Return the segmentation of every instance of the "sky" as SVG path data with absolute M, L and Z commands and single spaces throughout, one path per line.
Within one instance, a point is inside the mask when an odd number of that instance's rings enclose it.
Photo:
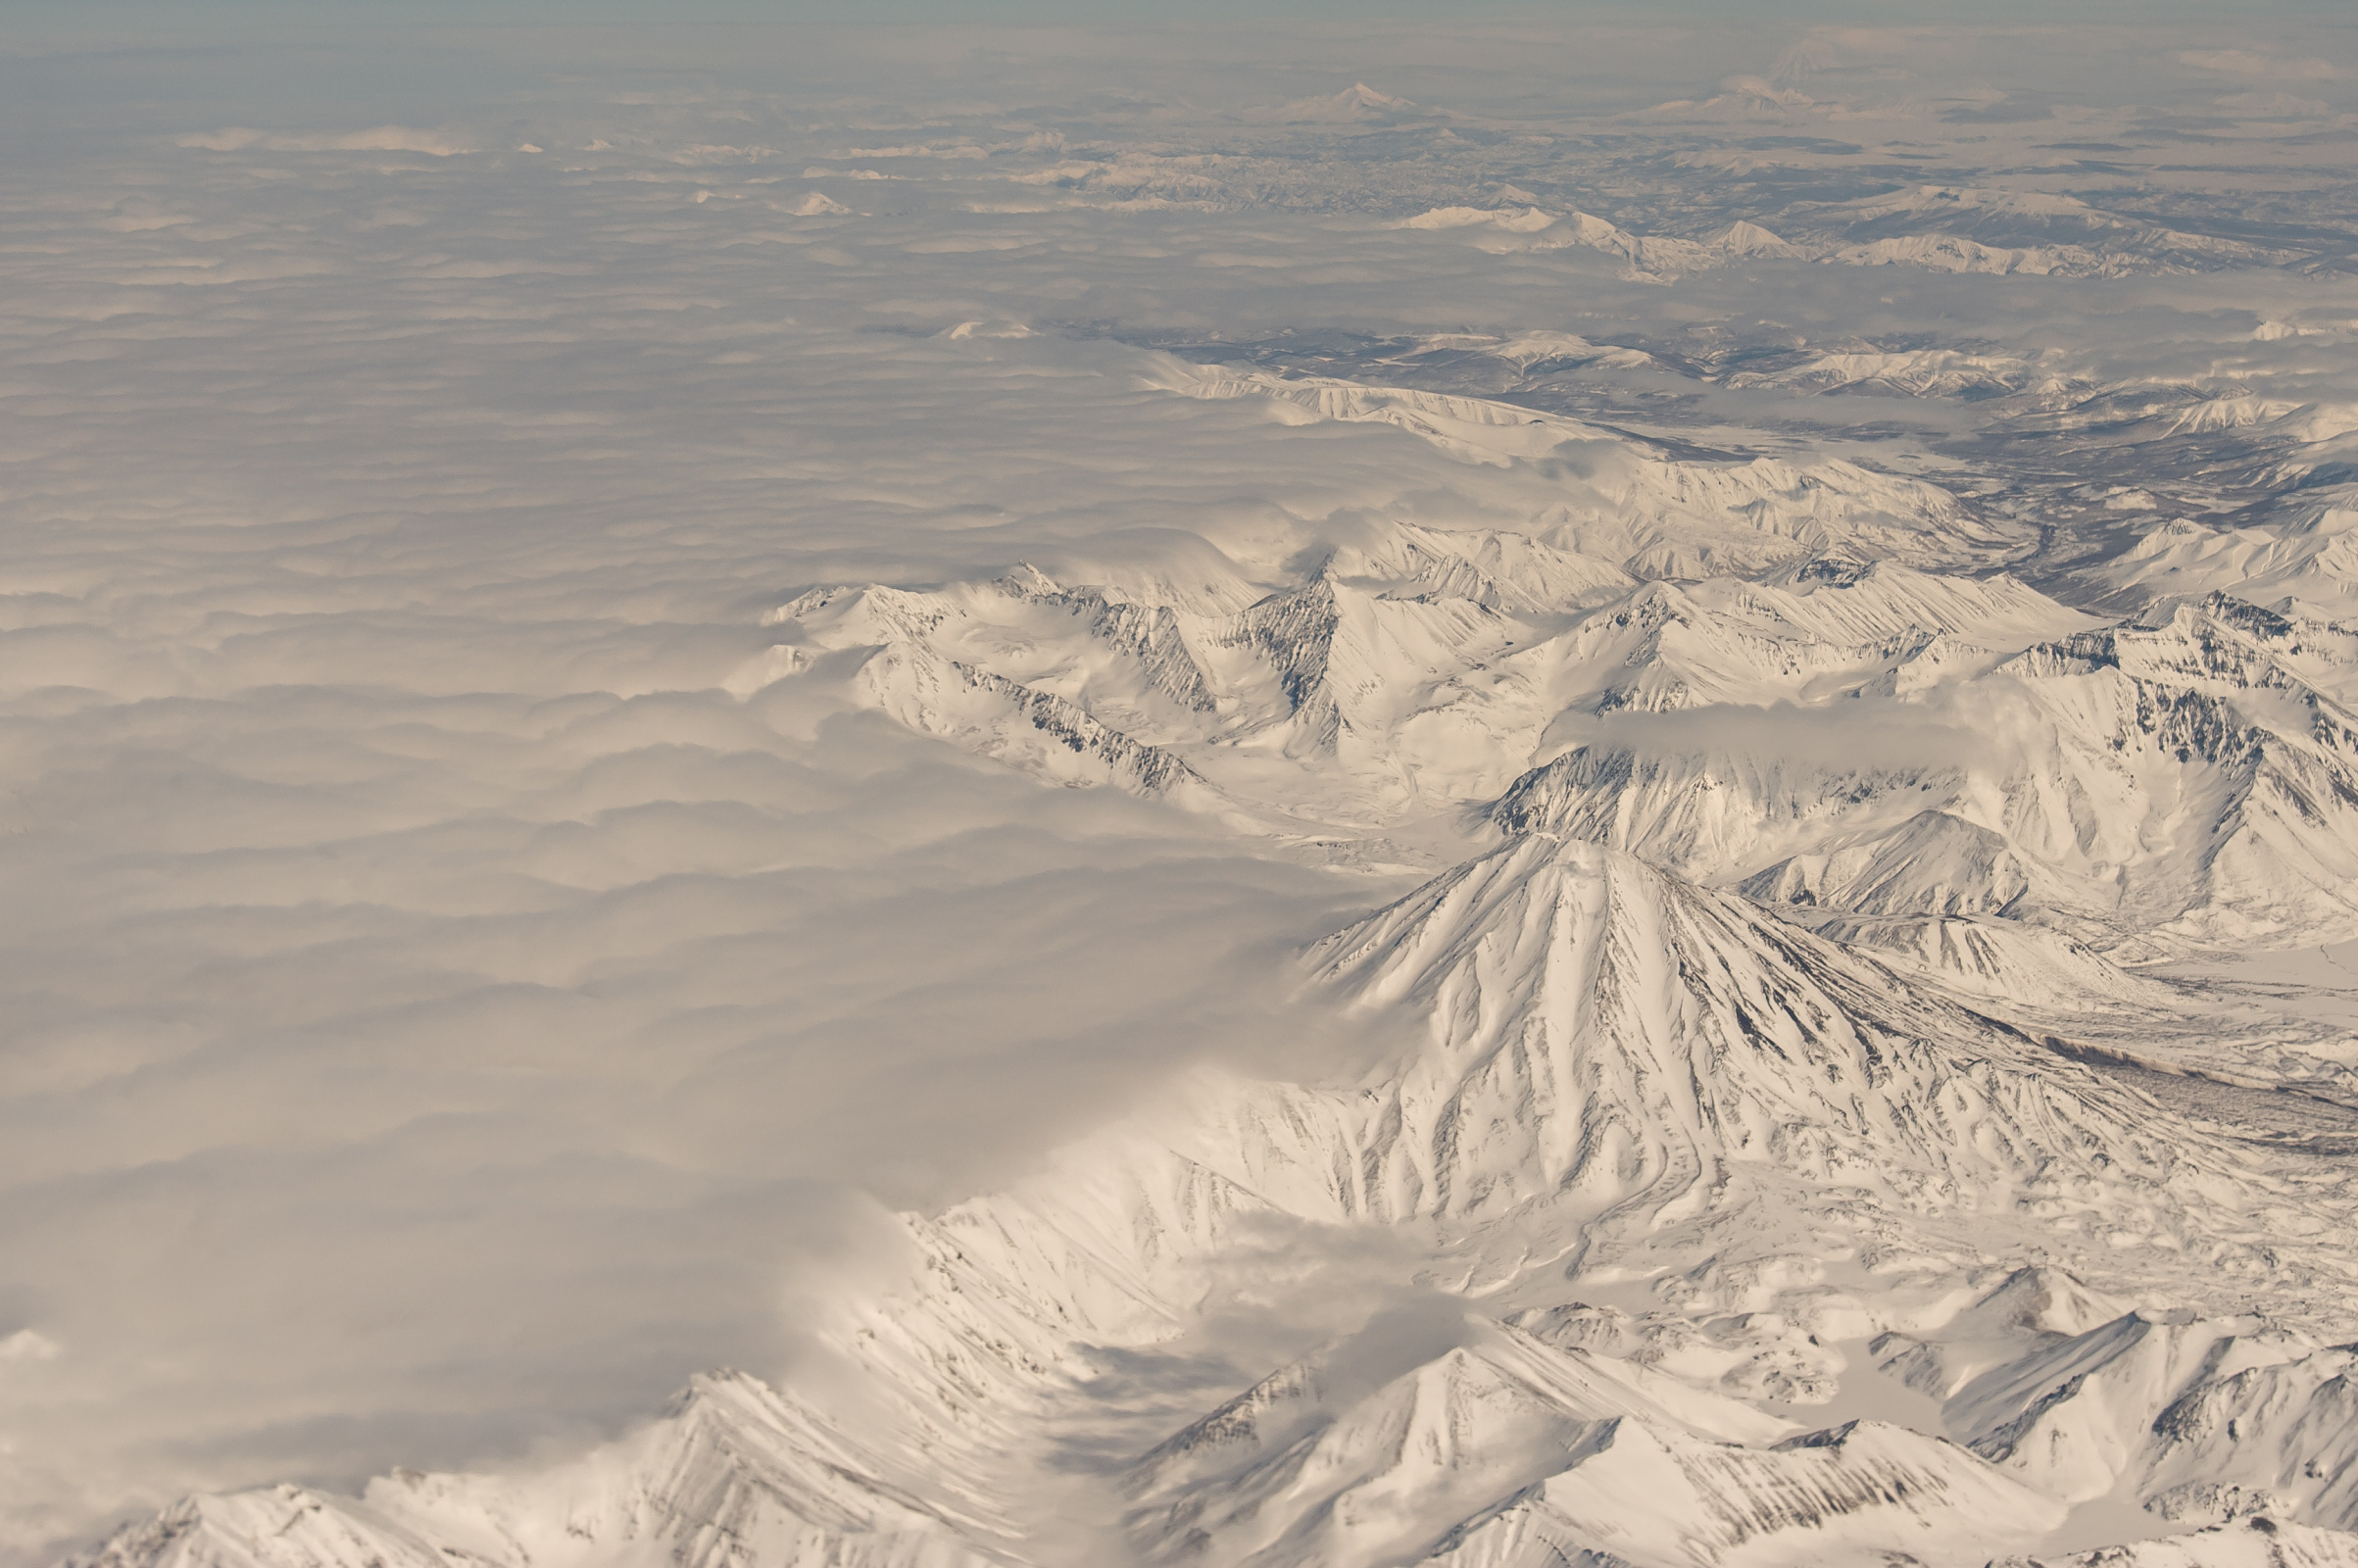
M 1651 23 L 1697 20 L 1783 24 L 1957 24 L 1955 9 L 1926 0 L 1780 0 L 1772 6 L 1737 0 L 1666 0 L 1645 5 L 1602 0 L 1499 0 L 1436 8 L 1389 0 L 1343 5 L 1334 0 L 1274 0 L 1251 7 L 1236 0 L 1185 0 L 1180 4 L 1147 5 L 1141 0 L 891 0 L 856 5 L 840 0 L 204 0 L 203 4 L 172 6 L 154 0 L 89 0 L 69 6 L 54 0 L 12 0 L 12 23 L 48 29 L 139 26 L 276 26 L 291 24 L 384 26 L 757 24 L 761 24 L 913 23 L 1112 24 L 1187 23 L 1198 20 L 1294 21 L 1347 25 L 1373 18 L 1415 20 L 1437 25 L 1498 18 L 1528 19 L 1553 24 L 1596 19 Z M 2026 0 L 1991 0 L 1976 8 L 1973 23 L 2198 22 L 2216 13 L 2196 0 L 2071 0 L 2042 6 Z M 2338 14 L 2331 0 L 2256 0 L 2242 15 L 2331 20 Z
M 2297 7 L 2151 35 L 2129 7 L 2037 8 L 2039 31 L 1878 29 L 1885 7 L 1604 13 L 1601 31 L 1536 8 L 1455 27 L 1424 7 L 1340 34 L 1310 6 L 1269 27 L 1105 27 L 1101 9 L 1032 7 L 1043 28 L 910 5 L 926 29 L 443 28 L 481 8 L 11 6 L 0 22 L 0 1559 L 27 1565 L 183 1490 L 513 1461 L 620 1430 L 702 1366 L 791 1367 L 798 1297 L 871 1249 L 887 1205 L 939 1205 L 1007 1179 L 1206 1059 L 1281 1076 L 1341 1072 L 1385 1045 L 1300 1005 L 1294 953 L 1409 884 L 1259 853 L 1172 807 L 1036 781 L 893 724 L 823 680 L 762 685 L 766 612 L 814 585 L 980 578 L 1030 560 L 1080 574 L 1207 538 L 1264 579 L 1375 515 L 1510 526 L 1530 497 L 1428 445 L 1355 427 L 1302 435 L 1251 405 L 1177 399 L 1149 380 L 1154 341 L 1316 330 L 1818 331 L 1971 319 L 1978 341 L 2104 375 L 2273 377 L 2306 397 L 2346 381 L 2344 338 L 2252 339 L 2263 320 L 2353 318 L 2337 275 L 1990 280 L 1838 270 L 1646 280 L 1589 253 L 1493 251 L 1399 220 L 1543 175 L 1666 227 L 1724 223 L 1753 201 L 1891 185 L 1885 152 L 2038 175 L 2037 136 L 2138 147 L 2191 213 L 2229 185 L 2301 193 L 2345 156 L 2358 47 Z M 1356 82 L 1462 116 L 1457 141 L 1285 144 Z M 1777 74 L 1902 107 L 1837 122 L 1704 122 Z M 1743 141 L 1768 174 L 1691 161 Z M 566 18 L 640 22 L 646 8 L 584 6 Z M 2346 224 L 2283 199 L 2284 224 Z

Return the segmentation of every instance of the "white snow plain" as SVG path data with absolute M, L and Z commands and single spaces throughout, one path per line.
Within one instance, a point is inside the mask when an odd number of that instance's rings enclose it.
M 11 1565 L 332 1568 L 377 1564 L 1729 1564 L 1941 1561 L 2358 1562 L 2349 1223 L 2358 1206 L 2358 47 L 2347 27 L 2272 18 L 1982 28 L 1630 21 L 1233 28 L 638 28 L 33 36 L 0 53 L 0 1550 Z

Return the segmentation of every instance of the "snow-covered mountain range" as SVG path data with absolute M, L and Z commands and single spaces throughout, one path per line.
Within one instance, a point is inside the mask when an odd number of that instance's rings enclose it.
M 2236 266 L 2276 266 L 2306 259 L 2303 253 L 2216 235 L 2182 232 L 2157 221 L 2125 217 L 2073 197 L 1966 186 L 1923 185 L 1856 200 L 1798 204 L 1781 220 L 1784 234 L 1742 220 L 1717 234 L 1696 238 L 1638 235 L 1585 211 L 1551 213 L 1535 205 L 1434 208 L 1400 221 L 1407 229 L 1470 229 L 1483 249 L 1499 251 L 1582 248 L 1621 259 L 1632 277 L 1663 278 L 1752 259 L 1804 260 L 1855 267 L 1907 266 L 1952 272 L 2112 277 L 2141 272 L 2206 270 Z
M 1839 459 L 1729 457 L 1493 399 L 1151 358 L 1141 381 L 1175 398 L 1255 401 L 1289 425 L 1395 427 L 1520 487 L 1529 524 L 1455 528 L 1380 518 L 1243 560 L 1202 541 L 930 586 L 853 582 L 799 591 L 767 617 L 775 641 L 734 683 L 825 682 L 902 724 L 1056 784 L 1152 797 L 1260 852 L 1430 878 L 1304 955 L 1302 986 L 1338 1011 L 1400 1020 L 1406 1043 L 1351 1082 L 1293 1083 L 1204 1071 L 1009 1190 L 902 1220 L 903 1270 L 834 1302 L 796 1380 L 701 1377 L 660 1420 L 587 1455 L 502 1476 L 395 1472 L 354 1498 L 293 1487 L 189 1499 L 75 1560 L 83 1568 L 932 1568 L 1071 1562 L 1313 1568 L 1737 1568 L 1783 1563 L 2358 1563 L 2351 1040 L 2332 1023 L 2186 978 L 2206 958 L 2358 938 L 2358 627 L 2333 617 L 2351 587 L 2345 509 L 2221 531 L 2167 519 L 2096 566 L 2038 577 L 2039 530 L 1945 487 Z M 1251 1367 L 1204 1338 L 1245 1256 L 1284 1257 L 1299 1290 L 1365 1295 L 1326 1337 Z M 1798 374 L 1953 390 L 1975 365 L 1825 363 Z M 2240 1116 L 2228 1094 L 2288 1106 L 2290 1132 Z M 2100 215 L 2005 211 L 2042 233 Z

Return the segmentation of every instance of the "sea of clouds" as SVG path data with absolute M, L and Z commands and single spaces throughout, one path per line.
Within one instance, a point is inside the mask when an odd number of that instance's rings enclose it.
M 1194 401 L 1156 384 L 1157 342 L 1544 329 L 1692 345 L 1751 335 L 1943 334 L 2098 380 L 2238 378 L 2303 404 L 2349 393 L 2350 289 L 2331 270 L 2037 280 L 1803 265 L 1644 277 L 1595 250 L 1500 248 L 1400 220 L 1452 203 L 1611 207 L 1617 178 L 1659 230 L 1887 186 L 1908 158 L 2040 189 L 2087 182 L 2085 143 L 2197 211 L 2215 199 L 2307 236 L 2349 232 L 2351 54 L 2337 33 L 2187 26 L 2169 36 L 1616 24 L 1261 31 L 649 29 L 20 37 L 0 62 L 0 1557 L 26 1563 L 183 1490 L 505 1461 L 618 1430 L 703 1366 L 789 1367 L 800 1296 L 875 1259 L 883 1205 L 939 1204 L 1007 1179 L 1204 1059 L 1290 1077 L 1341 1070 L 1378 1048 L 1296 999 L 1292 953 L 1407 883 L 1299 862 L 1114 791 L 1057 791 L 856 710 L 824 679 L 767 683 L 765 612 L 811 586 L 1187 558 L 1205 539 L 1267 582 L 1375 517 L 1512 528 L 1540 512 L 1546 474 L 1478 468 L 1388 426 L 1288 423 L 1263 400 Z M 1791 395 L 1711 389 L 1690 407 L 1796 452 L 1866 451 L 1939 469 L 1926 441 L 1968 420 L 1951 407 L 1797 410 Z

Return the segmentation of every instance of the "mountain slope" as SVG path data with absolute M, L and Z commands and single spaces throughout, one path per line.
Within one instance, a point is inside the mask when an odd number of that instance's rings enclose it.
M 836 1568 L 975 1568 L 1006 1563 L 1004 1526 L 985 1506 L 946 1496 L 945 1478 L 876 1452 L 808 1406 L 742 1375 L 698 1378 L 670 1414 L 630 1437 L 540 1474 L 510 1478 L 403 1472 L 372 1483 L 361 1502 L 290 1487 L 186 1500 L 151 1522 L 122 1531 L 74 1568 L 419 1568 L 452 1562 L 512 1567 L 665 1561 L 681 1568 L 749 1568 L 755 1564 L 829 1564 Z
M 1557 1351 L 1496 1326 L 1358 1397 L 1293 1416 L 1299 1431 L 1247 1444 L 1227 1409 L 1171 1441 L 1199 1462 L 1216 1436 L 1250 1456 L 1175 1487 L 1150 1454 L 1132 1526 L 1151 1561 L 1233 1561 L 1260 1568 L 1353 1568 L 1404 1561 L 1517 1560 L 1544 1541 L 1556 1549 L 1601 1550 L 1647 1568 L 1719 1563 L 1744 1542 L 1807 1536 L 1816 1549 L 2030 1541 L 2062 1518 L 2062 1506 L 2000 1476 L 1960 1448 L 1891 1427 L 1858 1426 L 1781 1441 L 1779 1427 L 1732 1400 L 1711 1400 L 1583 1351 Z M 1290 1371 L 1285 1391 L 1316 1387 L 1314 1379 Z
M 2038 914 L 2104 944 L 2222 943 L 2358 927 L 2358 719 L 2311 682 L 2298 659 L 2277 652 L 2287 622 L 2231 600 L 2167 607 L 2148 621 L 2041 643 L 1939 695 L 1892 705 L 1885 739 L 1858 758 L 1820 746 L 1781 748 L 1743 728 L 1719 745 L 1649 747 L 1642 742 L 1582 744 L 1516 783 L 1490 813 L 1505 832 L 1556 831 L 1616 845 L 1708 881 L 1737 883 L 1755 895 L 1873 915 Z M 1942 715 L 1972 722 L 1981 738 L 1970 750 Z
M 2071 1072 L 2028 1041 L 1958 1007 L 1912 993 L 1891 974 L 1736 900 L 1693 887 L 1628 855 L 1534 832 L 1454 870 L 1320 948 L 1320 970 L 1370 1004 L 1410 1004 L 1431 1016 L 1432 1049 L 1404 1074 L 1382 1145 L 1361 1152 L 1361 1169 L 1381 1172 L 1391 1206 L 1450 1212 L 1585 1193 L 1601 1206 L 1646 1194 L 1650 1206 L 1710 1190 L 1730 1161 L 1753 1160 L 1823 1183 L 1861 1187 L 1897 1201 L 1993 1202 L 2018 1186 L 2165 1173 L 2172 1155 L 2140 1130 L 2141 1115 L 2094 1076 Z
M 1981 517 L 1945 489 L 1834 459 L 1800 466 L 1780 458 L 1677 459 L 1621 432 L 1489 400 L 1319 377 L 1295 378 L 1192 366 L 1173 359 L 1158 368 L 1155 385 L 1204 399 L 1265 398 L 1308 418 L 1399 426 L 1466 464 L 1512 468 L 1567 451 L 1579 452 L 1583 476 L 1548 479 L 1564 520 L 1556 525 L 1569 549 L 1646 578 L 1755 573 L 1837 547 L 1928 569 L 1992 566 L 2031 548 L 2032 536 L 2019 522 Z

